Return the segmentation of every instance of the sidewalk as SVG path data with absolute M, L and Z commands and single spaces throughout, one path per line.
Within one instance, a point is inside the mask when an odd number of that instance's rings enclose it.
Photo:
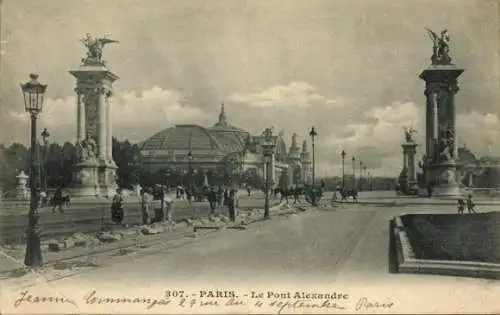
M 91 245 L 83 247 L 73 247 L 57 252 L 49 252 L 46 248 L 42 248 L 42 253 L 44 260 L 44 265 L 52 264 L 61 261 L 86 256 L 99 254 L 134 246 L 140 246 L 157 242 L 181 239 L 193 235 L 193 227 L 204 223 L 197 224 L 194 221 L 192 224 L 178 223 L 172 227 L 172 230 L 151 235 L 130 233 L 139 228 L 138 226 L 113 231 L 116 233 L 124 235 L 133 235 L 129 238 L 125 237 L 122 239 L 114 242 Z M 25 245 L 21 245 L 15 249 L 11 250 L 3 248 L 0 253 L 0 274 L 5 274 L 24 267 L 22 256 L 24 252 Z M 245 222 L 245 224 L 250 224 L 259 220 L 249 217 L 248 211 L 240 210 L 236 222 Z M 279 215 L 279 210 L 284 206 L 284 202 L 270 207 L 271 215 Z M 219 222 L 218 225 L 222 228 L 235 225 L 234 222 Z M 255 209 L 258 211 L 263 212 L 263 209 Z M 209 220 L 204 218 L 199 220 L 204 221 Z

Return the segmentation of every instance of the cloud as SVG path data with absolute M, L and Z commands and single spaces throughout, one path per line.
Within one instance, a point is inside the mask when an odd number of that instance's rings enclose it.
M 300 144 L 306 139 L 311 150 L 311 142 L 308 134 L 311 126 L 315 126 L 318 133 L 316 140 L 316 150 L 317 174 L 341 175 L 341 162 L 340 151 L 345 150 L 347 154 L 346 173 L 352 172 L 351 157 L 355 156 L 358 169 L 360 160 L 366 165 L 371 173 L 375 175 L 398 176 L 402 162 L 401 143 L 404 137 L 403 126 L 412 126 L 417 129 L 418 157 L 425 152 L 425 106 L 411 101 L 394 101 L 386 105 L 371 104 L 371 110 L 362 110 L 368 106 L 334 95 L 323 95 L 319 89 L 306 82 L 292 82 L 247 93 L 233 94 L 226 98 L 226 113 L 230 123 L 254 134 L 259 134 L 265 127 L 274 126 L 275 132 L 285 129 L 285 141 L 289 147 L 292 132 L 297 132 Z M 174 124 L 188 123 L 210 126 L 216 121 L 218 110 L 206 111 L 195 105 L 188 105 L 185 96 L 177 90 L 154 87 L 138 93 L 118 91 L 112 100 L 113 118 L 113 134 L 121 139 L 127 138 L 134 141 L 141 141 L 157 132 Z M 465 144 L 478 156 L 489 154 L 500 155 L 500 148 L 495 141 L 500 138 L 500 118 L 492 113 L 483 114 L 476 111 L 457 114 L 457 132 L 460 145 Z M 48 99 L 44 111 L 40 117 L 40 128 L 47 127 L 57 142 L 73 140 L 76 134 L 76 103 L 74 97 L 56 99 Z M 29 120 L 27 114 L 20 112 L 10 112 L 8 118 L 27 128 Z M 265 99 L 273 99 L 273 106 L 256 106 Z
M 135 141 L 141 141 L 159 131 L 175 124 L 192 123 L 206 120 L 210 117 L 199 108 L 183 104 L 181 92 L 171 90 L 165 90 L 158 87 L 154 87 L 140 93 L 126 92 L 117 95 L 111 99 L 113 135 L 121 139 L 129 139 Z M 57 99 L 47 99 L 44 105 L 44 109 L 40 117 L 40 125 L 47 128 L 57 142 L 66 141 L 74 141 L 76 137 L 76 123 L 77 119 L 76 96 Z M 18 112 L 9 112 L 9 118 L 20 124 L 27 124 L 29 120 L 27 114 Z
M 237 93 L 230 96 L 229 100 L 238 103 L 245 103 L 253 107 L 281 107 L 292 108 L 297 107 L 302 108 L 311 106 L 318 102 L 324 102 L 325 98 L 317 92 L 316 88 L 308 83 L 298 81 L 300 82 L 292 82 L 287 85 L 277 85 L 264 90 L 248 93 Z M 330 104 L 335 104 L 335 101 L 331 101 Z

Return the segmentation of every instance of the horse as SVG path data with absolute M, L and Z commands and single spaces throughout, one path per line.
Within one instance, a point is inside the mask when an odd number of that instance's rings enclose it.
M 59 210 L 62 214 L 64 205 L 65 207 L 69 208 L 71 204 L 71 197 L 69 191 L 60 189 L 59 191 L 54 194 L 51 200 L 51 203 L 53 207 L 53 212 L 55 212 L 56 207 L 59 207 Z
M 340 192 L 342 200 L 342 201 L 347 200 L 348 197 L 352 197 L 354 203 L 355 202 L 359 202 L 358 199 L 358 194 L 357 190 L 347 190 L 341 189 Z

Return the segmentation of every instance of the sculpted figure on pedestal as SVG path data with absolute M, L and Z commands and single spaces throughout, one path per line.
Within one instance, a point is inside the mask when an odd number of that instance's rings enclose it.
M 449 46 L 450 38 L 446 29 L 442 31 L 439 36 L 434 32 L 426 27 L 427 33 L 428 31 L 429 36 L 433 42 L 433 54 L 431 60 L 433 65 L 451 65 L 452 57 L 451 59 Z
M 96 150 L 97 148 L 97 144 L 96 142 L 88 132 L 87 135 L 85 139 L 81 142 L 80 147 L 81 152 L 80 157 L 81 157 L 81 161 L 86 161 L 95 159 L 97 154 Z
M 109 39 L 105 37 L 99 38 L 92 38 L 91 34 L 87 33 L 84 39 L 81 40 L 87 49 L 87 58 L 83 58 L 81 62 L 85 65 L 92 64 L 104 64 L 104 61 L 102 59 L 102 51 L 105 45 L 111 43 L 118 43 L 118 41 Z
M 417 132 L 414 128 L 410 127 L 404 127 L 405 133 L 405 141 L 408 142 L 414 142 L 414 138 L 413 135 Z
M 439 145 L 439 158 L 441 162 L 447 162 L 451 161 L 454 157 L 454 141 L 455 141 L 453 129 L 447 124 L 441 124 L 439 130 L 440 128 L 441 133 Z

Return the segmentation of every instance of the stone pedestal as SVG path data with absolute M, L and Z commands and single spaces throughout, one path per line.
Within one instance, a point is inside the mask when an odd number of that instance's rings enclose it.
M 433 196 L 444 196 L 448 197 L 460 195 L 459 187 L 456 178 L 456 167 L 455 160 L 458 158 L 456 128 L 455 122 L 456 118 L 454 98 L 459 89 L 457 79 L 464 71 L 454 65 L 432 65 L 421 73 L 420 78 L 426 82 L 425 94 L 427 99 L 426 106 L 426 174 L 427 185 L 432 186 Z
M 27 181 L 29 177 L 23 172 L 25 171 L 21 171 L 16 177 L 17 181 L 16 190 L 16 199 L 21 200 L 27 200 L 29 197 L 29 192 L 27 186 Z
M 92 64 L 85 64 L 70 72 L 76 79 L 77 107 L 77 144 L 81 147 L 86 141 L 95 142 L 95 147 L 90 157 L 83 153 L 84 148 L 79 150 L 79 161 L 73 173 L 74 182 L 70 189 L 75 196 L 105 196 L 113 193 L 117 187 L 115 177 L 117 167 L 112 156 L 112 141 L 111 108 L 110 98 L 112 94 L 112 84 L 118 77 L 106 68 L 103 63 L 96 62 Z
M 407 173 L 407 178 L 408 186 L 410 190 L 417 190 L 418 188 L 417 180 L 416 163 L 415 157 L 416 153 L 416 149 L 418 145 L 412 141 L 407 141 L 402 144 L 403 154 L 403 169 L 406 169 Z

